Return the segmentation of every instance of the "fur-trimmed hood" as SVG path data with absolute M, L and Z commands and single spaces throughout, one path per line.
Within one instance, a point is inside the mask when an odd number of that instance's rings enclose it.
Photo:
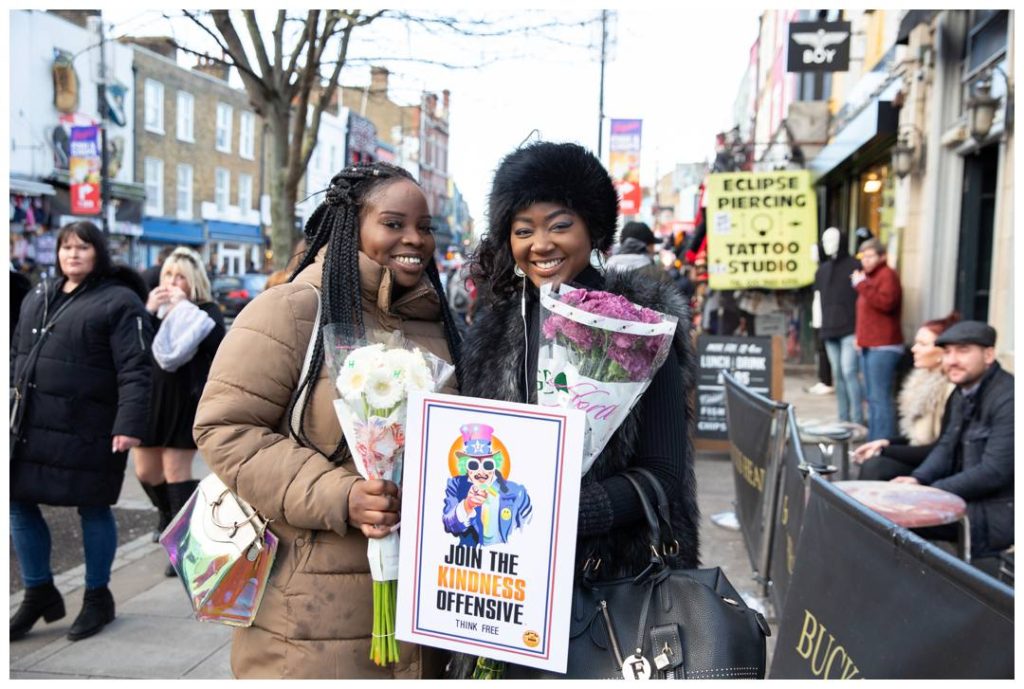
M 673 285 L 631 271 L 608 273 L 598 288 L 621 295 L 635 303 L 678 318 L 673 347 L 683 373 L 683 389 L 678 392 L 685 400 L 685 419 L 681 420 L 687 427 L 682 485 L 664 487 L 669 496 L 674 535 L 680 544 L 680 554 L 674 566 L 695 567 L 699 560 L 698 524 L 699 520 L 693 464 L 694 453 L 692 446 L 694 416 L 690 394 L 695 384 L 695 358 L 691 336 L 689 308 Z M 466 395 L 517 402 L 523 402 L 524 358 L 524 328 L 519 299 L 505 299 L 477 315 L 463 347 L 465 380 L 460 390 Z M 625 576 L 643 567 L 649 558 L 645 541 L 632 530 L 617 529 L 598 538 L 579 537 L 577 545 L 577 570 L 587 556 L 599 557 L 615 572 L 605 571 L 606 575 Z M 587 485 L 619 473 L 633 463 L 642 422 L 639 402 L 615 433 L 582 482 L 585 494 Z M 538 308 L 532 299 L 530 310 Z

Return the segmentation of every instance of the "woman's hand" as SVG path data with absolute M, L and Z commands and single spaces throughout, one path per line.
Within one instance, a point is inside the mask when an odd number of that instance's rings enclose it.
M 890 442 L 886 439 L 878 439 L 864 444 L 859 447 L 852 453 L 852 457 L 855 463 L 861 464 L 868 459 L 877 455 L 881 452 L 883 448 L 889 446 Z
M 162 286 L 158 286 L 149 292 L 149 293 L 145 309 L 152 314 L 156 314 L 160 306 L 168 301 L 168 288 Z
M 379 479 L 357 480 L 350 493 L 348 504 L 348 523 L 358 526 L 366 538 L 382 538 L 390 534 L 400 519 L 401 497 L 399 488 L 394 482 Z
M 114 435 L 112 442 L 112 452 L 120 452 L 127 451 L 129 448 L 141 446 L 141 440 L 135 437 L 123 435 Z
M 167 302 L 172 310 L 178 303 L 184 300 L 188 300 L 188 297 L 183 290 L 175 286 L 171 286 L 167 288 L 168 292 L 168 297 Z
M 911 485 L 920 485 L 918 480 L 912 476 L 899 476 L 890 480 L 894 483 L 899 483 Z

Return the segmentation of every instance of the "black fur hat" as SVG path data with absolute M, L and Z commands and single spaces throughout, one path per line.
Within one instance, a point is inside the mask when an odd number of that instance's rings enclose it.
M 504 158 L 496 171 L 489 199 L 489 214 L 490 230 L 496 237 L 509 234 L 514 213 L 534 203 L 543 202 L 564 204 L 582 218 L 588 228 L 594 246 L 604 252 L 608 250 L 614 241 L 619 205 L 618 196 L 608 172 L 595 156 L 580 145 L 569 143 L 535 142 L 512 152 Z

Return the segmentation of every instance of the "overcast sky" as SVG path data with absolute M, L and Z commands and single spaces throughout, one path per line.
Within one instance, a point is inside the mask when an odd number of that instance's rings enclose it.
M 539 30 L 513 36 L 466 38 L 442 31 L 432 35 L 392 20 L 371 25 L 373 30 L 355 36 L 349 54 L 351 62 L 342 73 L 343 85 L 358 86 L 369 84 L 368 58 L 391 69 L 391 98 L 401 103 L 418 103 L 420 91 L 451 90 L 449 169 L 468 202 L 479 231 L 484 220 L 486 199 L 493 171 L 503 155 L 514 149 L 536 128 L 545 140 L 575 141 L 597 151 L 600 72 L 600 9 L 559 10 L 548 13 L 509 10 L 487 16 L 503 25 L 589 22 L 583 26 Z M 641 183 L 648 186 L 678 163 L 699 162 L 712 158 L 715 133 L 731 126 L 734 100 L 758 31 L 759 8 L 616 9 L 609 24 L 610 50 L 606 66 L 604 96 L 606 118 L 642 119 Z M 176 34 L 179 40 L 209 49 L 209 40 L 184 20 L 166 21 L 159 11 L 120 6 L 103 8 L 106 20 L 115 24 L 114 34 L 155 35 Z M 456 69 L 421 63 L 419 59 L 462 65 L 483 65 L 475 69 Z M 446 15 L 480 16 L 479 10 L 443 9 Z M 607 120 L 603 137 L 605 162 L 608 154 Z

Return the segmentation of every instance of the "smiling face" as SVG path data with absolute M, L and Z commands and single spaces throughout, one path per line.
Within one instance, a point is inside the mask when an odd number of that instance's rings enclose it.
M 994 347 L 986 347 L 976 344 L 951 344 L 945 346 L 943 360 L 947 376 L 954 384 L 964 387 L 969 387 L 981 379 L 988 367 L 992 365 L 995 360 L 995 352 Z
M 484 487 L 488 486 L 494 482 L 495 476 L 496 463 L 493 457 L 485 458 L 467 458 L 466 463 L 467 477 L 472 485 L 480 487 Z
M 589 263 L 591 248 L 591 240 L 588 229 L 582 218 L 561 204 L 538 202 L 518 211 L 513 218 L 510 240 L 511 252 L 516 263 L 535 286 L 550 282 L 564 283 L 573 280 Z
M 58 258 L 61 270 L 70 282 L 79 283 L 86 279 L 93 270 L 96 262 L 96 251 L 94 246 L 80 238 L 73 232 L 69 232 L 61 244 L 58 251 Z
M 385 185 L 369 195 L 363 205 L 360 220 L 360 250 L 377 263 L 391 270 L 398 288 L 407 289 L 417 285 L 436 247 L 431 227 L 431 218 L 425 197 L 419 186 L 410 180 L 401 179 Z

